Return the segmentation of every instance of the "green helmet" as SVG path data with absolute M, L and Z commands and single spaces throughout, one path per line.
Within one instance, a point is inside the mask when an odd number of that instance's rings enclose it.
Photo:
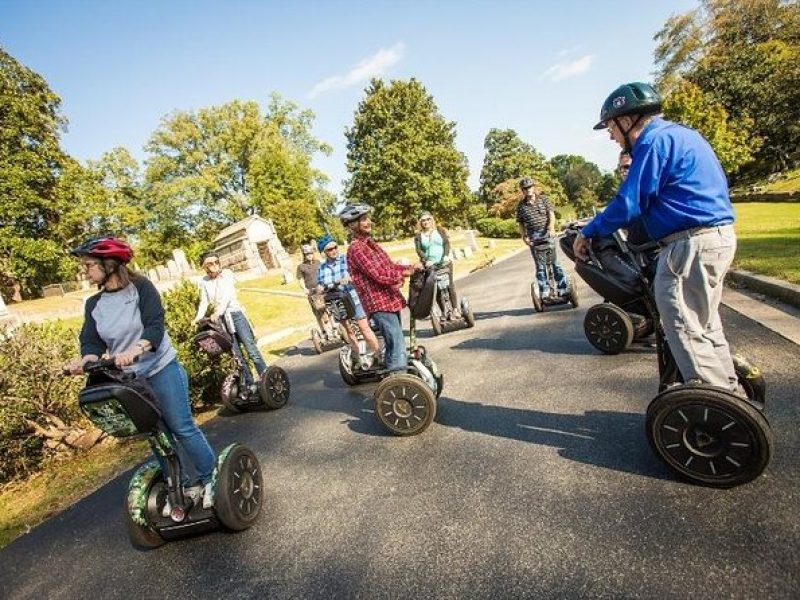
M 632 82 L 620 86 L 609 95 L 601 107 L 600 120 L 594 127 L 595 130 L 604 129 L 608 120 L 627 115 L 633 114 L 646 115 L 661 112 L 662 98 L 650 84 L 638 82 Z

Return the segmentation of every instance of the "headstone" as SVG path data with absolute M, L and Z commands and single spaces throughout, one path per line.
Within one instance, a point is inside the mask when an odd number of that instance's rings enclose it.
M 471 247 L 468 246 L 463 248 L 464 259 L 465 258 L 469 258 L 473 255 L 473 251 Z
M 463 234 L 464 240 L 472 252 L 477 252 L 479 248 L 477 241 L 477 238 L 475 230 L 464 230 Z
M 170 279 L 170 274 L 167 268 L 163 265 L 157 265 L 156 269 L 158 276 L 158 281 L 164 281 Z
M 492 249 L 496 247 L 496 242 L 493 240 L 489 240 L 487 244 L 488 249 Z
M 171 279 L 180 279 L 182 275 L 181 271 L 177 264 L 175 260 L 171 259 L 167 261 L 166 265 Z
M 148 279 L 152 282 L 158 282 L 159 280 L 158 272 L 153 268 L 149 269 L 148 268 L 147 275 Z
M 51 284 L 43 287 L 43 297 L 64 296 L 64 287 L 60 284 Z
M 290 284 L 294 282 L 295 280 L 295 276 L 290 269 L 285 269 L 283 272 L 283 284 Z
M 3 298 L 2 299 L 2 295 L 0 295 L 0 319 L 9 318 L 11 317 L 10 311 L 8 309 Z
M 458 250 L 454 248 L 454 249 L 451 250 L 451 257 L 453 261 L 455 261 L 459 260 L 460 256 L 460 254 Z
M 172 254 L 173 258 L 179 269 L 181 273 L 186 274 L 190 273 L 193 271 L 186 257 L 185 252 L 181 249 L 173 249 Z

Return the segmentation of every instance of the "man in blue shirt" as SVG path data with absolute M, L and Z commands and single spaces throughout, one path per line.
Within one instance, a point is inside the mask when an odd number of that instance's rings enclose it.
M 628 176 L 604 211 L 587 224 L 576 238 L 573 250 L 579 259 L 588 260 L 589 238 L 606 236 L 638 220 L 651 240 L 659 242 L 661 248 L 654 283 L 655 296 L 667 341 L 685 382 L 701 382 L 737 391 L 737 379 L 719 315 L 724 276 L 735 254 L 736 242 L 733 226 L 734 216 L 723 169 L 708 142 L 696 131 L 660 118 L 661 98 L 649 84 L 631 83 L 620 86 L 605 100 L 596 129 L 607 128 L 611 138 L 633 156 Z

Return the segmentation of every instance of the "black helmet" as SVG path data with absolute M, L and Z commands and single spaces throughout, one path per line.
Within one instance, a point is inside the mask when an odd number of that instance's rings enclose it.
M 601 107 L 600 120 L 594 127 L 595 130 L 604 129 L 608 120 L 623 116 L 632 114 L 647 115 L 661 112 L 662 98 L 650 84 L 638 82 L 632 82 L 620 86 L 609 95 Z
M 339 217 L 343 225 L 347 225 L 358 220 L 365 215 L 369 214 L 372 210 L 371 206 L 364 204 L 355 204 L 351 205 L 346 205 L 340 213 Z
M 522 177 L 524 178 L 520 179 L 519 184 L 520 189 L 525 189 L 530 188 L 534 186 L 534 183 L 532 179 L 528 177 Z

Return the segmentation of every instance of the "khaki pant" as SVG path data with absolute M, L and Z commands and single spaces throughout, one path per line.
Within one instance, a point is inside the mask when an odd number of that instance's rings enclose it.
M 694 236 L 677 239 L 665 246 L 660 253 L 654 284 L 656 302 L 664 329 L 665 336 L 684 382 L 697 381 L 735 391 L 737 387 L 737 378 L 719 315 L 724 276 L 733 260 L 736 248 L 736 239 L 732 224 L 718 227 Z

